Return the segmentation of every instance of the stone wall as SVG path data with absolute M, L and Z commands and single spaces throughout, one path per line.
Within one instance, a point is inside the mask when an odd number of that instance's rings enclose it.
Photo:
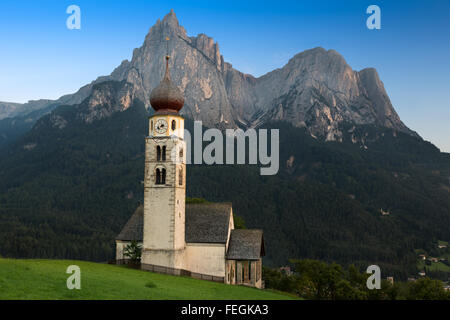
M 186 181 L 185 177 L 186 173 L 184 157 L 179 161 L 175 161 L 171 156 L 173 149 L 177 155 L 181 148 L 185 152 L 186 147 L 184 141 L 176 137 L 171 137 L 151 137 L 146 139 L 146 155 L 144 189 L 144 226 L 142 263 L 146 264 L 162 266 L 177 269 L 186 269 L 184 261 L 185 237 L 185 189 Z M 156 169 L 166 169 L 166 175 L 165 184 L 156 184 Z M 156 150 L 157 146 L 166 147 L 166 156 L 158 161 L 156 157 Z M 182 182 L 180 185 L 180 179 L 179 170 L 182 170 Z

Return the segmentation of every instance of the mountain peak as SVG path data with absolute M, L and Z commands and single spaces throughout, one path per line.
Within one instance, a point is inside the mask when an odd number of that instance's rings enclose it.
M 177 28 L 178 26 L 179 28 L 179 23 L 175 13 L 173 9 L 171 9 L 171 11 L 167 14 L 165 16 L 162 21 L 163 24 L 166 24 Z
M 175 13 L 173 9 L 151 28 L 142 47 L 134 49 L 132 61 L 124 61 L 107 79 L 119 81 L 125 80 L 134 86 L 134 97 L 148 105 L 151 91 L 159 84 L 164 72 L 164 65 L 161 60 L 167 54 L 171 56 L 172 83 L 184 94 L 186 101 L 181 113 L 196 120 L 202 120 L 206 126 L 233 127 L 238 125 L 255 127 L 265 122 L 276 120 L 284 120 L 301 127 L 307 127 L 309 132 L 316 137 L 324 137 L 328 140 L 339 140 L 342 135 L 340 124 L 344 122 L 358 124 L 373 124 L 395 129 L 414 135 L 401 121 L 393 107 L 376 70 L 370 68 L 355 72 L 337 51 L 316 47 L 297 54 L 284 66 L 258 78 L 247 76 L 232 68 L 224 59 L 220 52 L 218 43 L 204 33 L 188 37 L 184 28 L 180 25 Z M 84 98 L 91 93 L 92 85 L 82 90 L 80 95 Z
M 151 41 L 160 41 L 166 37 L 172 37 L 176 35 L 180 36 L 183 38 L 187 38 L 186 32 L 184 28 L 180 25 L 175 13 L 173 9 L 167 14 L 166 14 L 162 20 L 158 19 L 154 25 L 150 28 L 149 32 L 146 37 L 146 41 L 150 40 Z

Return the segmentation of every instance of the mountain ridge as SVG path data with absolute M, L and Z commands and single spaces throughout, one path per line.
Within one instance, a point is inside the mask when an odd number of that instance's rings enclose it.
M 233 68 L 232 64 L 226 61 L 220 52 L 219 44 L 202 32 L 196 36 L 189 36 L 172 9 L 162 20 L 158 19 L 148 32 L 141 47 L 134 49 L 131 60 L 124 60 L 108 76 L 101 76 L 72 94 L 65 95 L 54 101 L 48 101 L 48 112 L 60 105 L 73 105 L 80 104 L 91 95 L 95 84 L 113 80 L 120 81 L 124 80 L 133 85 L 133 96 L 142 101 L 150 109 L 149 96 L 151 91 L 159 82 L 164 72 L 163 58 L 168 52 L 171 57 L 170 64 L 173 81 L 185 95 L 186 101 L 181 113 L 194 120 L 201 120 L 205 126 L 224 128 L 242 128 L 257 127 L 271 121 L 287 121 L 298 127 L 305 127 L 313 137 L 329 141 L 341 141 L 343 134 L 338 127 L 341 122 L 352 122 L 357 125 L 362 124 L 373 124 L 394 129 L 418 137 L 417 133 L 411 130 L 403 123 L 393 107 L 376 70 L 370 67 L 355 72 L 337 51 L 319 47 L 306 50 L 295 55 L 283 66 L 258 77 L 243 73 Z M 0 122 L 0 137 L 2 133 L 2 126 Z

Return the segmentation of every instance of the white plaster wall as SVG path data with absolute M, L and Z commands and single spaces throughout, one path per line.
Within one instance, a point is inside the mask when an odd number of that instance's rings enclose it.
M 192 272 L 215 276 L 220 277 L 225 277 L 225 244 L 214 244 L 192 243 L 188 243 L 186 246 L 185 255 L 186 269 Z
M 127 245 L 131 243 L 132 242 L 128 242 L 117 240 L 116 241 L 116 260 L 126 259 L 127 257 L 124 256 L 124 249 Z
M 226 251 L 228 251 L 228 247 L 230 238 L 231 232 L 234 228 L 234 215 L 231 207 L 231 210 L 229 218 L 228 229 L 227 238 L 226 247 Z
M 147 250 L 142 251 L 141 263 L 146 264 L 158 266 L 167 267 L 175 269 L 185 269 L 184 257 L 185 251 L 184 249 L 180 250 Z

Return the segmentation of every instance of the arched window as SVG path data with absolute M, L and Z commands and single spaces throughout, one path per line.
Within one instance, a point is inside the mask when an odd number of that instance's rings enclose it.
M 163 146 L 162 149 L 162 161 L 165 161 L 166 159 L 166 146 Z
M 151 130 L 153 133 L 153 121 L 151 121 Z
M 179 184 L 180 186 L 183 185 L 183 170 L 181 167 L 179 170 Z
M 179 157 L 181 162 L 183 159 L 183 148 L 181 148 L 179 152 Z
M 157 153 L 157 161 L 161 161 L 161 147 L 159 146 L 156 147 Z
M 155 183 L 157 184 L 161 184 L 161 174 L 160 169 L 156 169 L 156 179 Z
M 165 184 L 166 182 L 165 183 L 166 179 L 166 169 L 163 168 L 162 171 L 161 180 L 161 184 Z
M 175 130 L 176 128 L 176 120 L 172 120 L 172 130 Z

